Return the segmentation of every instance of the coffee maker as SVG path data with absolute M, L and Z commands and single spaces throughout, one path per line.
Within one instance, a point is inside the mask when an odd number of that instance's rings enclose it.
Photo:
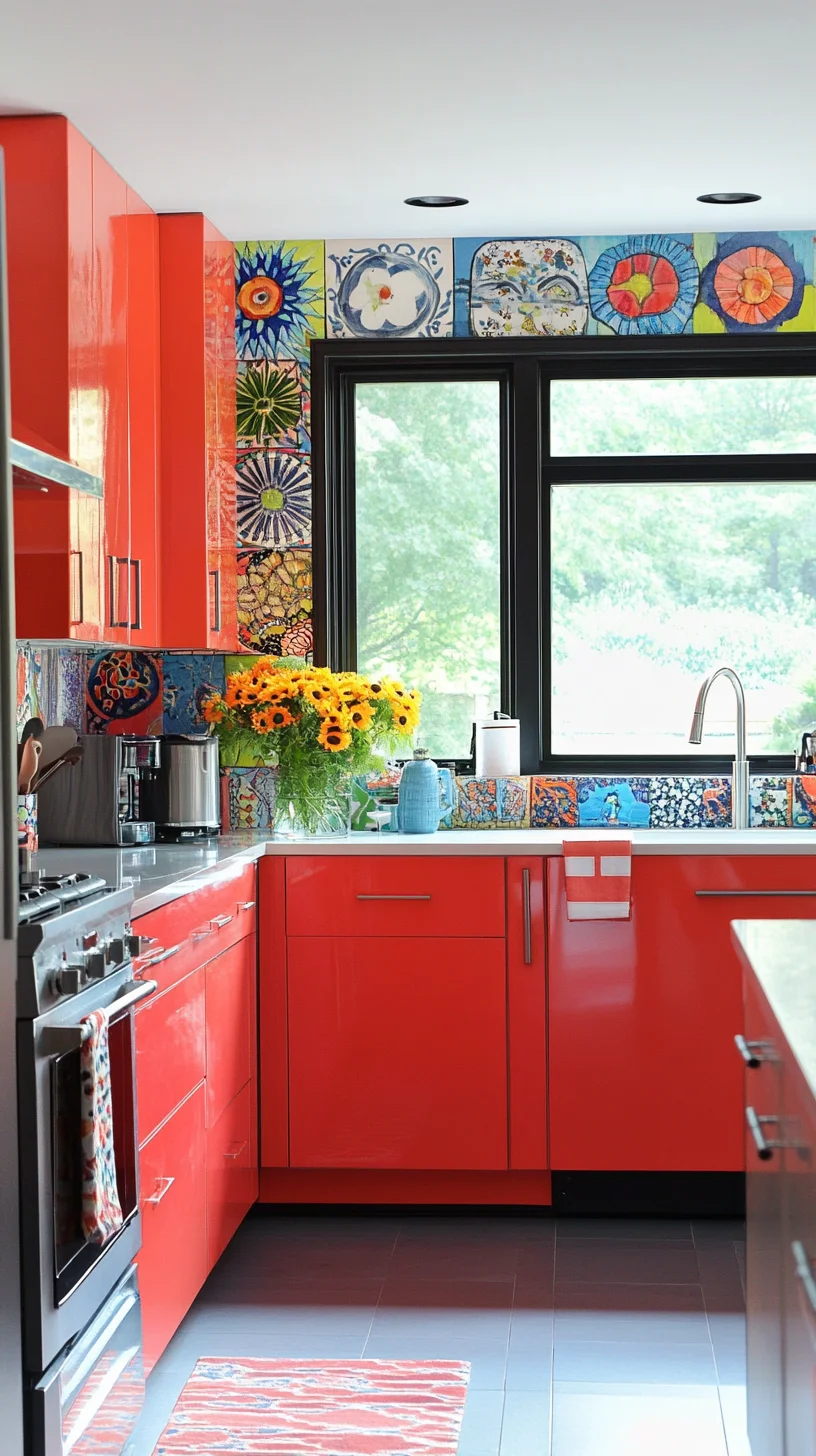
M 143 785 L 147 775 L 159 766 L 162 757 L 159 738 L 110 735 L 81 735 L 84 754 L 76 765 L 65 768 L 43 784 L 38 794 L 38 818 L 40 843 L 56 845 L 128 846 L 150 844 L 155 840 L 155 824 L 143 816 Z

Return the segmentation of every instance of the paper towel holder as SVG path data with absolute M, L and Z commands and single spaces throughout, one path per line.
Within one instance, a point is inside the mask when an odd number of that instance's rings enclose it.
M 520 720 L 511 718 L 508 714 L 496 710 L 490 718 L 474 721 L 471 751 L 476 777 L 517 776 L 520 772 Z

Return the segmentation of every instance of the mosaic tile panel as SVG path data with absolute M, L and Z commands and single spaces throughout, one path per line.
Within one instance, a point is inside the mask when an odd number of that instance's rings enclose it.
M 731 778 L 704 778 L 703 783 L 703 804 L 704 810 L 703 827 L 716 828 L 730 827 L 732 810 Z
M 295 359 L 306 369 L 309 364 L 309 346 L 312 338 L 322 338 L 325 332 L 324 255 L 322 241 L 246 241 L 236 243 L 236 354 L 239 359 Z
M 238 545 L 266 549 L 310 546 L 311 542 L 312 498 L 312 479 L 310 457 L 293 451 L 281 450 L 252 450 L 239 453 L 236 465 L 237 521 Z
M 654 829 L 661 828 L 701 828 L 704 822 L 705 814 L 703 799 L 703 778 L 691 776 L 661 776 L 650 779 L 650 827 Z
M 578 802 L 577 785 L 575 779 L 561 779 L 542 776 L 533 776 L 530 781 L 531 787 L 531 809 L 530 822 L 532 828 L 545 828 L 576 827 L 578 823 Z
M 41 715 L 40 688 L 42 669 L 42 651 L 29 647 L 18 647 L 16 661 L 16 718 L 18 741 L 25 723 L 31 718 Z
M 275 771 L 267 766 L 235 767 L 222 770 L 222 823 L 233 830 L 248 829 L 273 832 L 274 824 L 275 789 Z
M 453 332 L 453 251 L 450 239 L 397 240 L 348 240 L 327 242 L 325 258 L 327 329 L 330 338 L 398 339 L 408 337 L 446 337 Z
M 497 827 L 509 829 L 530 827 L 530 778 L 525 776 L 500 777 L 496 781 L 497 805 Z
M 579 819 L 579 827 L 608 828 L 648 828 L 650 820 L 649 807 L 650 781 L 646 778 L 607 778 L 577 777 Z
M 797 828 L 811 829 L 816 828 L 816 774 L 811 775 L 796 775 L 792 781 L 792 796 L 791 813 L 792 827 Z
M 84 650 L 67 647 L 50 647 L 42 649 L 42 669 L 40 687 L 41 714 L 47 726 L 68 724 L 83 733 L 85 729 L 85 685 L 91 654 Z
M 310 658 L 313 646 L 311 621 L 312 603 L 312 559 L 310 550 L 294 549 L 285 551 L 241 551 L 237 552 L 239 644 L 247 651 L 275 655 L 295 655 Z
M 787 828 L 792 826 L 792 781 L 790 777 L 781 776 L 751 777 L 749 787 L 749 827 L 774 828 Z
M 223 692 L 225 681 L 225 658 L 216 654 L 187 654 L 165 653 L 163 657 L 163 732 L 168 733 L 199 733 L 206 727 L 201 712 L 203 701 L 214 692 Z
M 239 363 L 236 387 L 236 432 L 238 448 L 288 448 L 308 452 L 310 448 L 309 394 L 306 373 L 296 360 L 281 359 L 276 361 L 264 360 L 259 362 L 249 361 Z
M 115 649 L 93 659 L 89 666 L 86 684 L 86 732 L 91 733 L 158 735 L 162 733 L 163 713 L 163 663 L 161 655 L 125 649 Z
M 497 780 L 489 778 L 457 777 L 455 781 L 456 785 L 456 803 L 452 824 L 452 828 L 497 828 L 498 819 Z

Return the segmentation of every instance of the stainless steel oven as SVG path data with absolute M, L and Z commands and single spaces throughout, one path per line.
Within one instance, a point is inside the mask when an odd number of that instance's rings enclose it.
M 134 1007 L 157 987 L 154 981 L 134 981 L 130 962 L 77 991 L 32 1020 L 18 1021 L 18 1080 L 21 1144 L 20 1159 L 23 1223 L 24 1354 L 27 1371 L 42 1372 L 95 1317 L 113 1288 L 128 1270 L 140 1244 L 135 1076 Z M 80 1126 L 80 1055 L 84 1018 L 102 1006 L 108 1010 L 114 1147 L 118 1189 L 124 1217 L 123 1227 L 100 1245 L 85 1242 L 81 1227 L 82 1187 L 82 1148 Z

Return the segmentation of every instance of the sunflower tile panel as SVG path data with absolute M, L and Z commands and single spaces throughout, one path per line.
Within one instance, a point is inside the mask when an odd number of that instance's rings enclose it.
M 239 448 L 257 447 L 301 449 L 308 448 L 308 415 L 309 393 L 304 372 L 295 359 L 243 361 L 239 364 L 236 394 L 236 429 Z
M 325 290 L 323 245 L 321 241 L 243 241 L 235 244 L 236 282 L 236 356 L 242 360 L 297 360 L 304 368 L 308 367 L 310 339 L 323 337 L 325 332 Z
M 450 239 L 328 241 L 325 246 L 326 330 L 328 337 L 365 338 L 445 337 L 453 334 L 453 302 L 454 290 L 453 245 Z
M 311 652 L 312 578 L 312 555 L 309 549 L 294 549 L 283 551 L 237 551 L 239 645 L 248 651 L 284 655 L 308 656 Z

